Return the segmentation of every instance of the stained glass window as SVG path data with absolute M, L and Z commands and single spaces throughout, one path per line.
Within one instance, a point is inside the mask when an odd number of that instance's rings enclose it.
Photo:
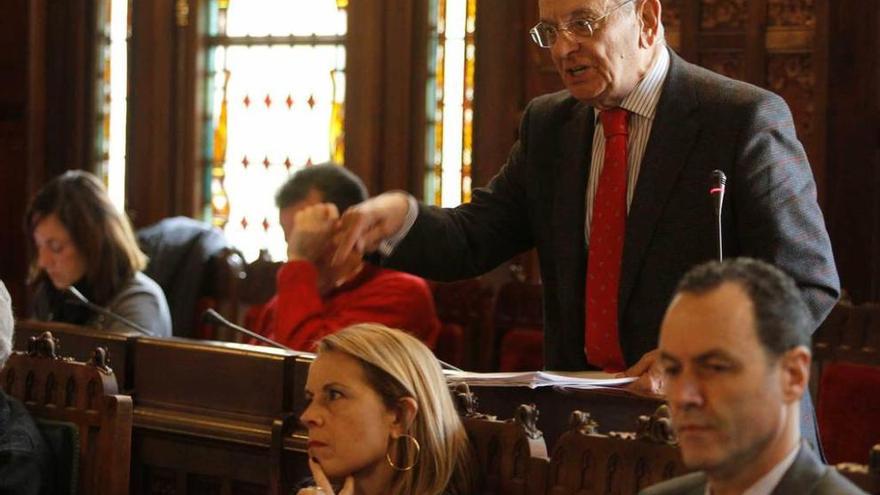
M 127 46 L 129 27 L 129 0 L 102 0 L 99 10 L 99 64 L 97 87 L 97 100 L 96 155 L 98 160 L 97 169 L 104 180 L 112 201 L 120 211 L 124 211 L 125 193 L 126 127 L 127 111 Z
M 475 53 L 474 36 L 477 0 L 431 0 L 432 24 L 432 36 L 428 47 L 429 73 L 427 93 L 428 123 L 426 137 L 426 150 L 425 199 L 428 203 L 450 207 L 470 200 L 471 189 L 472 140 Z
M 347 0 L 214 0 L 210 3 L 207 63 L 205 128 L 206 198 L 210 198 L 206 213 L 213 223 L 224 230 L 229 240 L 251 261 L 265 248 L 275 260 L 286 258 L 286 246 L 274 201 L 275 192 L 290 174 L 304 167 L 333 160 L 341 165 L 344 158 L 343 139 L 347 13 Z

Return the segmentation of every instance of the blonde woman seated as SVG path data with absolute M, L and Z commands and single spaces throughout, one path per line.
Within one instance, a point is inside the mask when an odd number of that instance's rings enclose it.
M 445 380 L 435 357 L 423 343 L 406 333 L 375 324 L 360 324 L 325 337 L 317 343 L 317 357 L 310 368 L 306 386 L 307 406 L 300 419 L 308 430 L 309 465 L 314 478 L 313 486 L 299 491 L 298 495 L 464 495 L 473 493 L 473 478 L 470 447 L 465 430 L 455 409 Z

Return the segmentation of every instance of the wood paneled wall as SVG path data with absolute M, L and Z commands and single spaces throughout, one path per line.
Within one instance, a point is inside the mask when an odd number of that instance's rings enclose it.
M 880 33 L 880 1 L 833 0 L 828 19 L 830 48 L 828 60 L 829 72 L 827 129 L 828 133 L 826 186 L 827 198 L 824 209 L 844 287 L 856 302 L 880 300 Z
M 428 5 L 426 1 L 398 0 L 360 0 L 349 3 L 347 61 L 345 158 L 346 166 L 362 178 L 371 194 L 393 189 L 408 190 L 420 197 L 423 188 L 422 177 L 425 158 L 425 106 L 427 70 Z
M 39 136 L 33 135 L 29 126 L 42 125 L 27 114 L 35 105 L 28 101 L 30 93 L 27 88 L 40 83 L 42 75 L 25 69 L 28 64 L 27 54 L 29 50 L 39 49 L 39 36 L 31 36 L 30 20 L 41 13 L 34 10 L 40 2 L 14 2 L 4 9 L 4 14 L 0 18 L 0 196 L 2 200 L 2 211 L 0 221 L 0 276 L 14 296 L 23 292 L 23 283 L 26 272 L 26 250 L 22 234 L 22 222 L 25 211 L 28 194 L 39 177 L 33 176 L 38 167 L 33 167 L 31 152 L 35 145 L 42 151 L 42 143 L 38 141 Z
M 4 208 L 0 217 L 0 277 L 10 287 L 17 315 L 26 311 L 25 288 L 28 258 L 26 237 L 24 233 L 24 216 L 29 199 L 47 179 L 68 169 L 90 168 L 94 162 L 94 136 L 96 113 L 94 86 L 96 71 L 95 45 L 96 41 L 95 21 L 97 2 L 89 0 L 29 0 L 11 2 L 0 17 L 0 197 L 4 198 Z

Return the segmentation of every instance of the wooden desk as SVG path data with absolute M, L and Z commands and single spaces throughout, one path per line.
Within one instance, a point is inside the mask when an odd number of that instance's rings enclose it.
M 287 493 L 292 485 L 307 473 L 305 435 L 294 437 L 303 403 L 302 395 L 310 357 L 285 351 L 247 345 L 180 339 L 139 338 L 135 343 L 133 360 L 135 404 L 132 463 L 133 493 L 162 493 L 174 486 L 176 493 L 203 493 L 216 486 L 218 493 Z M 293 467 L 282 470 L 282 458 L 294 458 Z
M 107 346 L 122 389 L 134 399 L 132 442 L 131 494 L 174 493 L 178 494 L 225 493 L 245 494 L 288 493 L 294 485 L 308 474 L 306 459 L 306 433 L 297 420 L 304 406 L 303 391 L 311 355 L 249 345 L 178 338 L 162 339 L 142 336 L 136 333 L 115 333 L 67 325 L 22 321 L 17 324 L 16 349 L 26 349 L 28 337 L 49 329 L 61 342 L 61 353 L 85 360 L 97 345 Z M 604 432 L 612 430 L 635 431 L 638 415 L 652 413 L 660 401 L 635 397 L 619 391 L 596 391 L 479 387 L 474 389 L 479 401 L 478 411 L 510 419 L 520 403 L 535 403 L 539 410 L 538 428 L 543 431 L 550 452 L 558 438 L 567 430 L 570 412 L 577 409 L 589 412 Z

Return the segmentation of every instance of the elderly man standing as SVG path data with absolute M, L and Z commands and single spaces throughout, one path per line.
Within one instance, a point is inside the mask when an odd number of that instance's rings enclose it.
M 673 426 L 676 431 L 685 465 L 700 472 L 663 482 L 644 491 L 644 495 L 688 494 L 697 495 L 751 494 L 755 495 L 808 493 L 818 495 L 864 493 L 832 469 L 823 465 L 810 446 L 801 441 L 799 403 L 808 386 L 811 355 L 809 346 L 812 318 L 793 281 L 774 267 L 756 260 L 740 258 L 723 263 L 711 262 L 689 272 L 682 281 L 663 321 L 659 344 L 659 355 Z
M 656 349 L 660 322 L 678 281 L 692 267 L 717 257 L 717 233 L 709 184 L 715 168 L 725 173 L 728 179 L 722 229 L 725 255 L 758 257 L 781 268 L 795 280 L 810 309 L 812 330 L 825 318 L 840 294 L 838 277 L 811 170 L 786 103 L 776 94 L 711 72 L 684 61 L 664 44 L 661 0 L 539 0 L 540 21 L 530 32 L 535 43 L 549 50 L 566 90 L 534 99 L 523 112 L 518 142 L 512 147 L 506 164 L 484 189 L 475 190 L 472 202 L 453 209 L 428 208 L 401 192 L 385 193 L 347 211 L 342 218 L 337 262 L 343 260 L 352 249 L 380 250 L 388 266 L 439 280 L 465 278 L 486 272 L 518 253 L 536 246 L 544 285 L 544 362 L 547 369 L 566 370 L 602 369 L 638 375 L 643 388 L 657 390 Z
M 8 396 L 0 389 L 0 493 L 14 495 L 44 494 L 49 492 L 49 464 L 50 454 L 42 436 L 24 406 L 17 400 Z M 4 366 L 11 352 L 14 326 L 10 296 L 4 284 L 0 281 L 0 370 Z

